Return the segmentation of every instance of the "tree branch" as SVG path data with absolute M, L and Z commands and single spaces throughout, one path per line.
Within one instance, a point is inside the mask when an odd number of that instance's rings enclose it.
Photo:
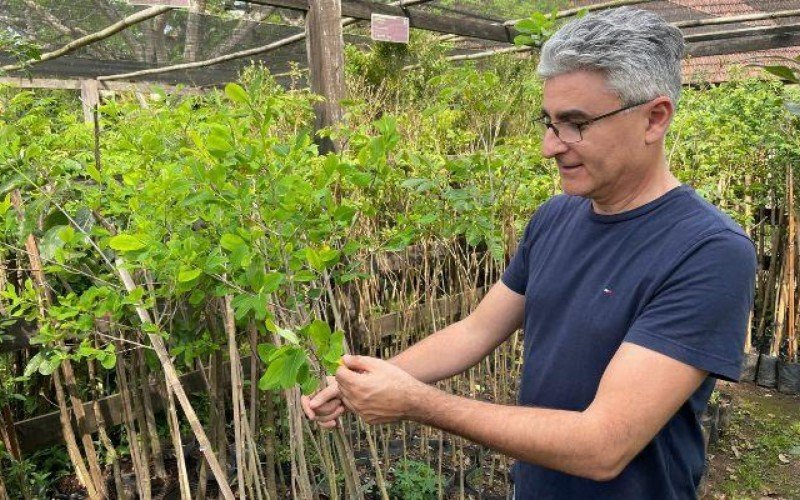
M 144 57 L 144 50 L 143 45 L 128 31 L 126 30 L 121 32 L 121 36 L 133 54 L 135 54 L 138 61 L 143 61 Z M 93 0 L 93 3 L 101 10 L 104 17 L 110 22 L 114 22 L 122 17 L 122 15 L 114 6 L 114 5 L 104 0 Z
M 75 40 L 57 50 L 43 54 L 39 59 L 32 59 L 21 64 L 7 65 L 0 68 L 3 71 L 16 71 L 45 61 L 54 59 L 69 53 L 77 49 L 107 38 L 131 26 L 174 9 L 173 7 L 153 7 L 136 13 L 100 31 Z

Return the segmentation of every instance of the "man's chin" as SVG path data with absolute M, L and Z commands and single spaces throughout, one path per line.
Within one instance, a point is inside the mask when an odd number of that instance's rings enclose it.
M 592 191 L 588 186 L 582 185 L 573 182 L 565 181 L 562 177 L 561 182 L 562 191 L 566 194 L 572 196 L 577 196 L 581 197 L 588 198 Z

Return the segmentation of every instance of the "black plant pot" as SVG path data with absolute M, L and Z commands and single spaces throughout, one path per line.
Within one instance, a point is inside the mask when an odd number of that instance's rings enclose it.
M 777 387 L 779 392 L 796 395 L 800 393 L 800 363 L 792 363 L 785 361 L 780 361 L 777 368 L 778 374 Z
M 777 372 L 778 358 L 774 356 L 770 356 L 762 354 L 759 358 L 758 369 L 756 383 L 761 386 L 769 388 L 775 388 L 777 385 Z
M 728 395 L 720 395 L 717 425 L 719 435 L 724 435 L 730 424 L 732 408 L 732 398 Z
M 741 381 L 748 382 L 754 382 L 756 378 L 756 370 L 758 362 L 759 355 L 756 353 L 745 353 L 743 357 L 742 364 Z

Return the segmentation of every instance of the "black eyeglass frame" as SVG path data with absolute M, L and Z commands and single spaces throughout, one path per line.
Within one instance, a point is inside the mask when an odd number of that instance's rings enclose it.
M 535 121 L 540 123 L 548 129 L 552 130 L 558 139 L 567 144 L 574 144 L 583 141 L 583 129 L 588 126 L 598 121 L 628 110 L 651 102 L 654 99 L 651 99 L 626 106 L 620 108 L 593 118 L 576 123 L 566 121 L 556 122 L 551 122 L 549 116 L 544 115 Z M 578 141 L 566 141 L 561 138 L 557 125 L 561 124 L 568 124 L 575 127 L 578 131 L 579 137 Z

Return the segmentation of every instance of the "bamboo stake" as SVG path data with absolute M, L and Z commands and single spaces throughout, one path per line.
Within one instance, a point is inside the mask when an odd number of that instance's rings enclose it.
M 787 300 L 788 306 L 787 337 L 787 360 L 792 361 L 796 361 L 797 352 L 796 351 L 797 343 L 795 326 L 796 322 L 795 300 L 796 275 L 795 271 L 796 255 L 796 219 L 794 201 L 793 167 L 787 165 L 787 191 L 788 205 L 787 209 L 789 220 L 788 247 L 789 245 L 787 278 L 788 296 Z
M 776 284 L 777 277 L 779 270 L 780 258 L 781 254 L 780 249 L 780 244 L 782 240 L 782 225 L 776 221 L 771 240 L 771 258 L 769 271 L 765 290 L 766 291 L 762 305 L 759 324 L 757 334 L 758 339 L 762 339 L 765 331 L 766 325 L 768 307 L 773 302 L 773 295 L 777 293 Z
M 74 40 L 58 49 L 41 55 L 38 59 L 31 59 L 23 63 L 8 65 L 0 67 L 0 71 L 10 72 L 15 71 L 37 64 L 60 57 L 90 44 L 106 39 L 127 28 L 136 24 L 174 9 L 173 7 L 152 7 L 126 17 L 118 22 L 111 25 L 102 30 Z
M 242 428 L 241 400 L 243 399 L 243 387 L 240 376 L 241 363 L 235 337 L 236 333 L 234 314 L 231 295 L 224 295 L 224 322 L 228 340 L 230 363 L 232 398 L 235 448 L 239 499 L 244 497 L 244 478 L 245 458 Z
M 784 252 L 781 267 L 781 279 L 778 285 L 774 314 L 773 330 L 773 336 L 769 353 L 772 356 L 777 356 L 783 339 L 786 326 L 786 315 L 787 311 L 786 302 L 788 291 L 788 249 Z
M 133 416 L 138 427 L 138 432 L 140 448 L 140 457 L 143 473 L 147 478 L 144 484 L 146 487 L 144 492 L 139 492 L 144 500 L 149 500 L 152 496 L 152 480 L 150 472 L 150 465 L 153 461 L 153 453 L 149 436 L 150 431 L 143 406 L 143 392 L 148 389 L 136 383 L 139 360 L 138 349 L 133 352 L 128 374 L 130 386 L 129 389 L 133 412 Z
M 150 453 L 153 464 L 156 477 L 163 479 L 167 477 L 162 448 L 156 425 L 155 414 L 150 389 L 149 376 L 143 349 L 135 349 L 135 360 L 139 373 L 139 378 L 141 390 L 143 415 L 147 430 L 146 439 L 149 444 Z
M 182 439 L 180 433 L 180 426 L 174 399 L 174 395 L 169 385 L 167 383 L 166 388 L 168 407 L 168 420 L 172 442 L 177 462 L 179 487 L 180 485 L 181 500 L 191 500 L 191 492 L 186 464 L 183 450 Z
M 90 359 L 87 363 L 89 378 L 92 382 L 93 393 L 92 410 L 97 426 L 98 434 L 108 456 L 108 460 L 111 462 L 112 470 L 117 498 L 121 500 L 127 500 L 127 495 L 122 480 L 120 467 L 116 449 L 108 435 L 106 429 L 105 420 L 100 410 L 99 401 L 101 393 L 97 386 L 96 382 L 99 380 L 96 375 L 94 361 Z M 95 349 L 98 345 L 95 341 Z
M 276 423 L 275 406 L 272 391 L 267 391 L 264 397 L 264 423 L 262 430 L 264 437 L 264 446 L 266 477 L 266 486 L 269 497 L 275 499 L 279 498 L 276 475 L 276 464 L 275 460 L 276 452 Z
M 141 442 L 139 433 L 136 428 L 131 392 L 131 387 L 129 383 L 127 363 L 123 355 L 118 356 L 116 369 L 119 388 L 119 392 L 123 411 L 123 421 L 128 437 L 129 445 L 137 486 L 137 493 L 143 498 L 149 498 L 151 494 L 151 487 L 149 469 L 149 463 L 144 459 L 142 450 L 140 444 Z M 123 353 L 123 345 L 121 341 L 117 341 L 117 352 Z
M 205 457 L 220 488 L 223 497 L 227 500 L 233 500 L 234 496 L 232 491 L 217 459 L 213 453 L 210 442 L 181 384 L 174 366 L 161 336 L 156 333 L 148 333 L 151 344 L 163 367 L 167 385 L 171 387 L 178 400 L 191 427 L 200 445 L 200 449 Z M 124 262 L 118 258 L 115 267 L 128 293 L 135 291 L 136 286 L 130 274 L 124 267 Z M 152 324 L 149 315 L 142 305 L 137 305 L 136 310 L 141 322 L 146 325 Z
M 88 467 L 78 446 L 70 416 L 59 370 L 55 369 L 52 374 L 58 404 L 62 430 L 70 459 L 74 466 L 78 480 L 87 490 L 90 498 L 101 498 L 101 493 L 96 482 L 98 475 L 91 460 Z M 51 300 L 44 275 L 37 243 L 32 233 L 28 235 L 25 243 L 27 253 L 37 290 L 41 317 L 46 317 L 46 309 L 51 304 Z M 14 189 L 10 197 L 20 223 L 24 222 L 24 216 L 22 199 L 19 189 Z M 61 363 L 61 368 L 68 364 L 68 359 Z M 84 438 L 88 435 L 83 431 L 81 436 Z M 92 451 L 91 437 L 88 436 Z M 81 412 L 84 410 L 81 403 Z M 94 463 L 96 466 L 96 455 Z

